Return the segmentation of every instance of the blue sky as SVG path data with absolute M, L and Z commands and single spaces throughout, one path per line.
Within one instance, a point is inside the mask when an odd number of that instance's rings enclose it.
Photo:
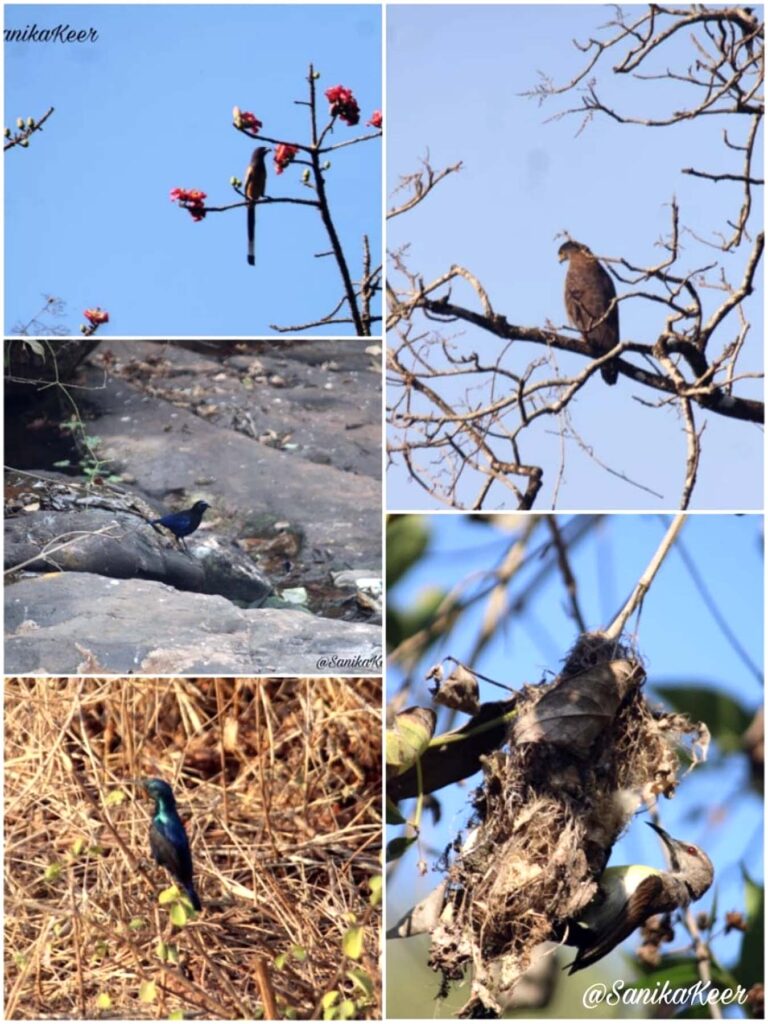
M 408 242 L 407 263 L 428 282 L 456 263 L 471 270 L 487 289 L 495 311 L 524 326 L 564 325 L 563 268 L 557 261 L 558 233 L 566 231 L 598 252 L 644 265 L 661 261 L 657 240 L 669 230 L 671 197 L 679 201 L 681 222 L 708 239 L 738 212 L 738 186 L 725 182 L 715 184 L 680 174 L 681 166 L 737 172 L 739 163 L 721 146 L 724 127 L 741 142 L 748 126 L 713 117 L 669 129 L 632 128 L 599 116 L 579 135 L 580 116 L 545 123 L 550 116 L 581 101 L 574 95 L 549 100 L 543 107 L 519 94 L 538 85 L 540 70 L 564 84 L 580 68 L 584 57 L 571 45 L 574 38 L 584 41 L 613 15 L 609 6 L 477 5 L 445 6 L 396 5 L 388 10 L 388 122 L 396 127 L 388 137 L 387 178 L 390 193 L 402 175 L 415 171 L 427 150 L 435 169 L 463 160 L 463 171 L 445 180 L 416 210 L 389 222 L 388 244 L 393 250 Z M 663 495 L 652 496 L 607 473 L 572 441 L 567 443 L 567 466 L 559 500 L 561 508 L 659 509 L 677 507 L 684 476 L 685 440 L 677 407 L 647 408 L 661 396 L 622 377 L 616 387 L 606 387 L 597 374 L 571 406 L 575 426 L 602 461 Z M 762 507 L 762 429 L 698 411 L 697 426 L 707 423 L 694 508 L 756 508 Z M 688 96 L 659 82 L 642 82 L 609 73 L 610 59 L 594 72 L 601 96 L 637 117 L 679 108 Z M 557 421 L 548 419 L 523 444 L 523 456 L 546 468 L 540 507 L 550 507 L 560 450 Z M 648 343 L 656 339 L 667 308 L 635 298 L 620 306 L 622 338 Z M 463 322 L 439 325 L 417 320 L 417 327 L 441 331 L 459 353 L 499 353 L 504 342 Z M 758 274 L 758 289 L 744 306 L 753 327 L 740 370 L 762 370 L 763 295 Z M 389 472 L 389 509 L 439 507 L 399 469 Z M 645 70 L 688 65 L 693 59 L 687 32 Z M 683 267 L 700 267 L 721 256 L 685 233 Z M 513 342 L 505 354 L 505 366 L 520 370 L 542 353 L 542 347 Z M 456 303 L 480 309 L 468 284 L 453 282 L 451 296 Z M 747 254 L 743 249 L 725 261 L 732 282 L 739 282 Z M 736 393 L 762 399 L 761 381 L 741 381 Z M 561 368 L 571 372 L 585 365 L 582 357 L 558 353 Z M 722 299 L 721 292 L 701 291 L 708 312 Z M 460 381 L 439 388 L 450 399 L 466 390 Z M 762 222 L 761 195 L 755 191 L 754 232 Z M 717 351 L 734 334 L 723 331 Z M 476 477 L 464 493 L 477 494 Z M 404 198 L 391 194 L 390 206 Z
M 715 623 L 677 552 L 671 551 L 643 604 L 638 633 L 639 649 L 645 661 L 650 699 L 656 685 L 704 686 L 738 700 L 750 713 L 762 705 L 763 689 Z M 715 863 L 719 911 L 743 908 L 742 863 L 757 881 L 763 879 L 762 805 L 748 782 L 746 758 L 731 755 L 719 762 L 716 748 L 710 752 L 710 764 L 696 769 L 682 781 L 675 799 L 660 801 L 661 823 L 672 835 L 689 839 L 705 848 Z M 689 516 L 680 536 L 718 608 L 756 665 L 763 665 L 763 577 L 761 516 Z M 668 521 L 657 515 L 607 517 L 579 546 L 571 549 L 571 562 L 588 628 L 598 628 L 608 623 L 625 600 L 659 544 Z M 577 633 L 567 609 L 561 578 L 556 573 L 531 595 L 524 613 L 512 615 L 506 628 L 499 630 L 474 667 L 481 673 L 513 687 L 537 682 L 545 672 L 556 672 Z M 446 514 L 430 517 L 431 539 L 427 555 L 389 592 L 388 602 L 405 609 L 430 587 L 450 589 L 472 574 L 495 567 L 513 535 L 504 531 L 501 518 L 495 527 L 467 522 L 467 517 Z M 445 645 L 432 649 L 415 671 L 406 704 L 430 704 L 424 674 L 447 653 L 465 661 L 477 635 L 486 604 L 482 602 L 462 618 Z M 440 876 L 432 870 L 422 879 L 415 868 L 416 848 L 412 847 L 389 879 L 389 924 L 433 888 Z M 442 850 L 468 818 L 469 794 L 479 780 L 478 775 L 463 788 L 455 786 L 439 791 L 444 817 L 436 828 L 426 816 L 425 839 L 430 851 Z M 615 847 L 611 863 L 645 863 L 662 866 L 657 838 L 637 820 Z M 716 939 L 716 952 L 729 965 L 738 948 L 738 935 Z M 388 671 L 387 689 L 391 697 L 404 679 L 396 666 Z M 501 691 L 480 681 L 481 700 L 501 700 Z M 542 560 L 536 557 L 520 579 L 529 579 L 541 570 Z M 712 891 L 696 908 L 710 907 Z M 538 532 L 538 544 L 549 538 L 548 532 Z M 431 870 L 437 854 L 426 856 Z M 478 577 L 473 584 L 481 589 L 485 582 Z M 391 828 L 390 838 L 403 830 Z M 572 518 L 561 516 L 561 527 Z
M 262 119 L 264 134 L 290 141 L 309 141 L 306 99 L 309 62 L 319 71 L 319 124 L 325 124 L 328 105 L 321 92 L 339 83 L 352 89 L 362 110 L 360 126 L 337 125 L 330 141 L 337 143 L 372 131 L 363 124 L 381 105 L 381 14 L 376 5 L 148 5 L 136 6 L 5 6 L 5 29 L 68 23 L 74 28 L 97 28 L 97 43 L 7 43 L 5 47 L 5 124 L 14 127 L 18 116 L 41 116 L 52 104 L 56 111 L 25 151 L 18 147 L 6 154 L 5 304 L 6 332 L 29 319 L 50 293 L 68 303 L 62 324 L 77 334 L 84 308 L 98 306 L 110 311 L 111 321 L 101 334 L 154 336 L 269 335 L 271 323 L 294 325 L 329 314 L 343 292 L 334 260 L 316 257 L 330 248 L 317 211 L 288 203 L 259 208 L 257 219 L 255 269 L 247 266 L 245 208 L 211 216 L 198 224 L 168 199 L 174 186 L 205 190 L 210 206 L 238 201 L 228 179 L 242 176 L 255 144 L 231 126 L 234 104 Z M 337 151 L 326 177 L 331 209 L 355 280 L 360 276 L 363 233 L 369 233 L 375 263 L 381 250 L 381 143 L 379 139 Z M 267 195 L 311 198 L 295 166 L 276 177 L 270 158 Z M 350 324 L 302 332 L 346 337 L 354 333 Z

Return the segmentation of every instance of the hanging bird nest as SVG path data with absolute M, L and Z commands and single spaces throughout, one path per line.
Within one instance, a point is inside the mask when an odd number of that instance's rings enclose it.
M 592 899 L 613 846 L 644 798 L 673 795 L 679 776 L 678 746 L 688 739 L 693 761 L 704 759 L 708 735 L 706 727 L 677 714 L 660 714 L 647 703 L 643 689 L 645 670 L 636 649 L 594 633 L 582 635 L 567 656 L 561 674 L 551 683 L 522 688 L 506 747 L 482 758 L 484 779 L 473 800 L 474 811 L 468 832 L 446 859 L 447 883 L 445 908 L 432 935 L 430 965 L 442 974 L 444 989 L 472 966 L 473 992 L 460 1016 L 494 1015 L 501 1010 L 519 980 L 535 960 L 534 950 L 545 940 L 562 939 L 567 922 L 579 914 Z

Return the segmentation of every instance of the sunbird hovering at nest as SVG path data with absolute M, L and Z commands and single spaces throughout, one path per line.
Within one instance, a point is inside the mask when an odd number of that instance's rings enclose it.
M 191 851 L 184 826 L 178 814 L 172 789 L 165 781 L 156 779 L 133 780 L 134 784 L 143 787 L 155 801 L 155 805 L 149 832 L 150 848 L 155 862 L 166 868 L 187 894 L 195 910 L 201 911 L 201 903 L 194 887 Z

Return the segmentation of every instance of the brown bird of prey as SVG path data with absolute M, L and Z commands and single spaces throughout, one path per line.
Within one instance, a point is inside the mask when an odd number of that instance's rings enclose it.
M 250 266 L 255 266 L 254 244 L 256 212 L 254 202 L 264 196 L 266 184 L 266 173 L 265 156 L 271 151 L 266 147 L 259 147 L 254 150 L 244 178 L 244 194 L 249 203 L 247 209 L 247 220 L 248 248 L 247 261 Z
M 565 306 L 570 323 L 580 330 L 591 346 L 595 355 L 602 355 L 619 344 L 619 319 L 617 302 L 611 307 L 611 302 L 617 297 L 612 278 L 595 257 L 587 246 L 574 241 L 567 241 L 559 249 L 559 260 L 569 262 L 565 283 Z M 601 367 L 602 377 L 607 384 L 614 385 L 618 377 L 618 360 L 611 360 Z

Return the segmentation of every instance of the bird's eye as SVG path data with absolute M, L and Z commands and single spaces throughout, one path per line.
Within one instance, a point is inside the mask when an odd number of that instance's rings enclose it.
M 688 846 L 686 849 L 688 854 L 689 854 L 693 856 L 698 856 L 699 852 L 697 848 L 693 846 Z

